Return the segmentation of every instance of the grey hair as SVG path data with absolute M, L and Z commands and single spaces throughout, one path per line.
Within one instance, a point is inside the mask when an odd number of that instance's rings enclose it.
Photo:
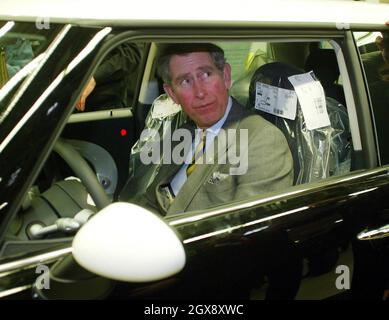
M 167 84 L 171 84 L 172 80 L 170 72 L 170 60 L 173 55 L 186 55 L 190 53 L 197 52 L 208 52 L 210 55 L 213 62 L 217 69 L 223 72 L 226 61 L 223 50 L 219 47 L 213 44 L 209 43 L 182 43 L 180 44 L 174 44 L 168 45 L 159 58 L 157 71 L 159 76 L 162 78 L 163 82 Z

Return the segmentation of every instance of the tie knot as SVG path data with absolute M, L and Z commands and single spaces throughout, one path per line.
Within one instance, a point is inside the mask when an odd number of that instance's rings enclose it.
M 205 142 L 206 134 L 206 129 L 201 129 L 200 136 L 200 142 Z

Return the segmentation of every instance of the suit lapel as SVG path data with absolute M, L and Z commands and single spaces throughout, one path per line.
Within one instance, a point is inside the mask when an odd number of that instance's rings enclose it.
M 223 159 L 226 155 L 230 146 L 233 141 L 223 139 L 219 139 L 219 135 L 215 137 L 213 142 L 207 149 L 214 150 L 214 156 L 209 159 L 209 164 L 198 165 L 194 171 L 190 176 L 171 205 L 168 210 L 168 214 L 182 213 L 186 210 L 199 190 L 204 185 L 211 174 L 219 165 L 218 159 Z M 229 114 L 225 122 L 221 128 L 225 130 L 230 129 L 238 129 L 241 117 L 244 109 L 233 99 L 233 104 Z
M 154 195 L 157 202 L 164 212 L 167 212 L 171 204 L 167 201 L 166 196 L 161 190 L 161 186 L 163 186 L 170 183 L 172 179 L 181 167 L 183 165 L 175 163 L 172 158 L 170 164 L 162 164 L 160 170 L 154 180 L 155 183 L 151 185 L 149 190 L 152 192 L 153 189 Z M 192 141 L 190 141 L 190 145 L 192 143 L 195 131 L 195 127 L 193 123 L 189 122 L 182 127 L 182 129 L 186 129 L 190 131 L 192 136 Z M 179 144 L 179 140 L 173 142 L 170 136 L 170 140 L 172 142 L 170 151 L 172 155 L 174 148 Z M 149 194 L 149 198 L 153 196 L 153 194 Z

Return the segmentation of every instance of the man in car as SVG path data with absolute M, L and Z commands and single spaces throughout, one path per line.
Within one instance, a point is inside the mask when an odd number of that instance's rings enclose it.
M 180 129 L 186 131 L 192 137 L 189 141 L 190 151 L 186 153 L 185 161 L 174 161 L 177 157 L 176 147 L 183 141 L 171 141 L 172 158 L 170 163 L 163 162 L 158 174 L 144 196 L 142 203 L 155 209 L 164 214 L 176 214 L 188 211 L 209 208 L 257 196 L 264 193 L 283 189 L 292 185 L 293 177 L 293 161 L 287 142 L 281 131 L 258 115 L 244 109 L 236 100 L 228 95 L 231 84 L 231 66 L 225 61 L 223 49 L 211 44 L 181 44 L 168 46 L 160 58 L 158 71 L 164 82 L 164 89 L 175 103 L 179 104 L 191 120 Z M 184 139 L 184 144 L 188 144 L 188 139 Z
M 280 130 L 253 112 L 246 109 L 228 94 L 231 84 L 231 67 L 225 60 L 223 51 L 214 44 L 191 44 L 169 45 L 160 58 L 158 71 L 163 80 L 165 90 L 175 103 L 179 104 L 191 120 L 172 133 L 170 141 L 172 158 L 170 164 L 164 159 L 159 171 L 144 195 L 129 200 L 157 211 L 163 215 L 178 214 L 188 211 L 205 209 L 251 198 L 254 199 L 267 192 L 280 191 L 293 185 L 293 161 L 286 139 Z M 207 276 L 197 280 L 193 284 L 183 287 L 182 296 L 209 298 L 240 298 L 247 299 L 252 285 L 251 276 L 259 277 L 261 273 L 253 262 L 245 267 L 251 270 L 243 273 L 240 265 L 244 252 L 231 255 L 229 265 L 238 265 L 233 269 L 236 274 L 223 274 L 224 270 L 217 257 L 208 257 L 206 267 Z M 282 255 L 283 262 L 276 258 L 278 265 L 283 266 L 291 264 L 296 267 L 296 273 L 286 279 L 286 273 L 282 270 L 276 274 L 270 273 L 271 285 L 267 297 L 271 299 L 292 299 L 296 293 L 301 274 L 300 260 L 292 251 L 284 250 L 286 254 Z M 189 145 L 188 152 L 182 157 L 185 161 L 175 161 L 179 144 Z M 280 240 L 279 244 L 273 243 L 272 249 L 273 253 L 288 247 L 287 241 Z M 180 130 L 183 134 L 181 139 L 174 138 L 174 134 Z M 186 282 L 192 282 L 189 272 Z M 190 137 L 188 142 L 184 133 L 188 133 Z M 231 154 L 240 155 L 234 158 Z M 232 133 L 231 139 L 228 132 Z

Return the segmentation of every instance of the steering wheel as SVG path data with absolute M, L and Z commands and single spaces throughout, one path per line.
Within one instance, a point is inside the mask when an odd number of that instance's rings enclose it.
M 63 139 L 58 139 L 54 147 L 54 151 L 58 153 L 62 158 L 66 162 L 76 175 L 82 182 L 91 196 L 96 205 L 96 207 L 100 210 L 106 206 L 111 203 L 103 187 L 99 182 L 96 175 L 89 165 L 76 149 Z

